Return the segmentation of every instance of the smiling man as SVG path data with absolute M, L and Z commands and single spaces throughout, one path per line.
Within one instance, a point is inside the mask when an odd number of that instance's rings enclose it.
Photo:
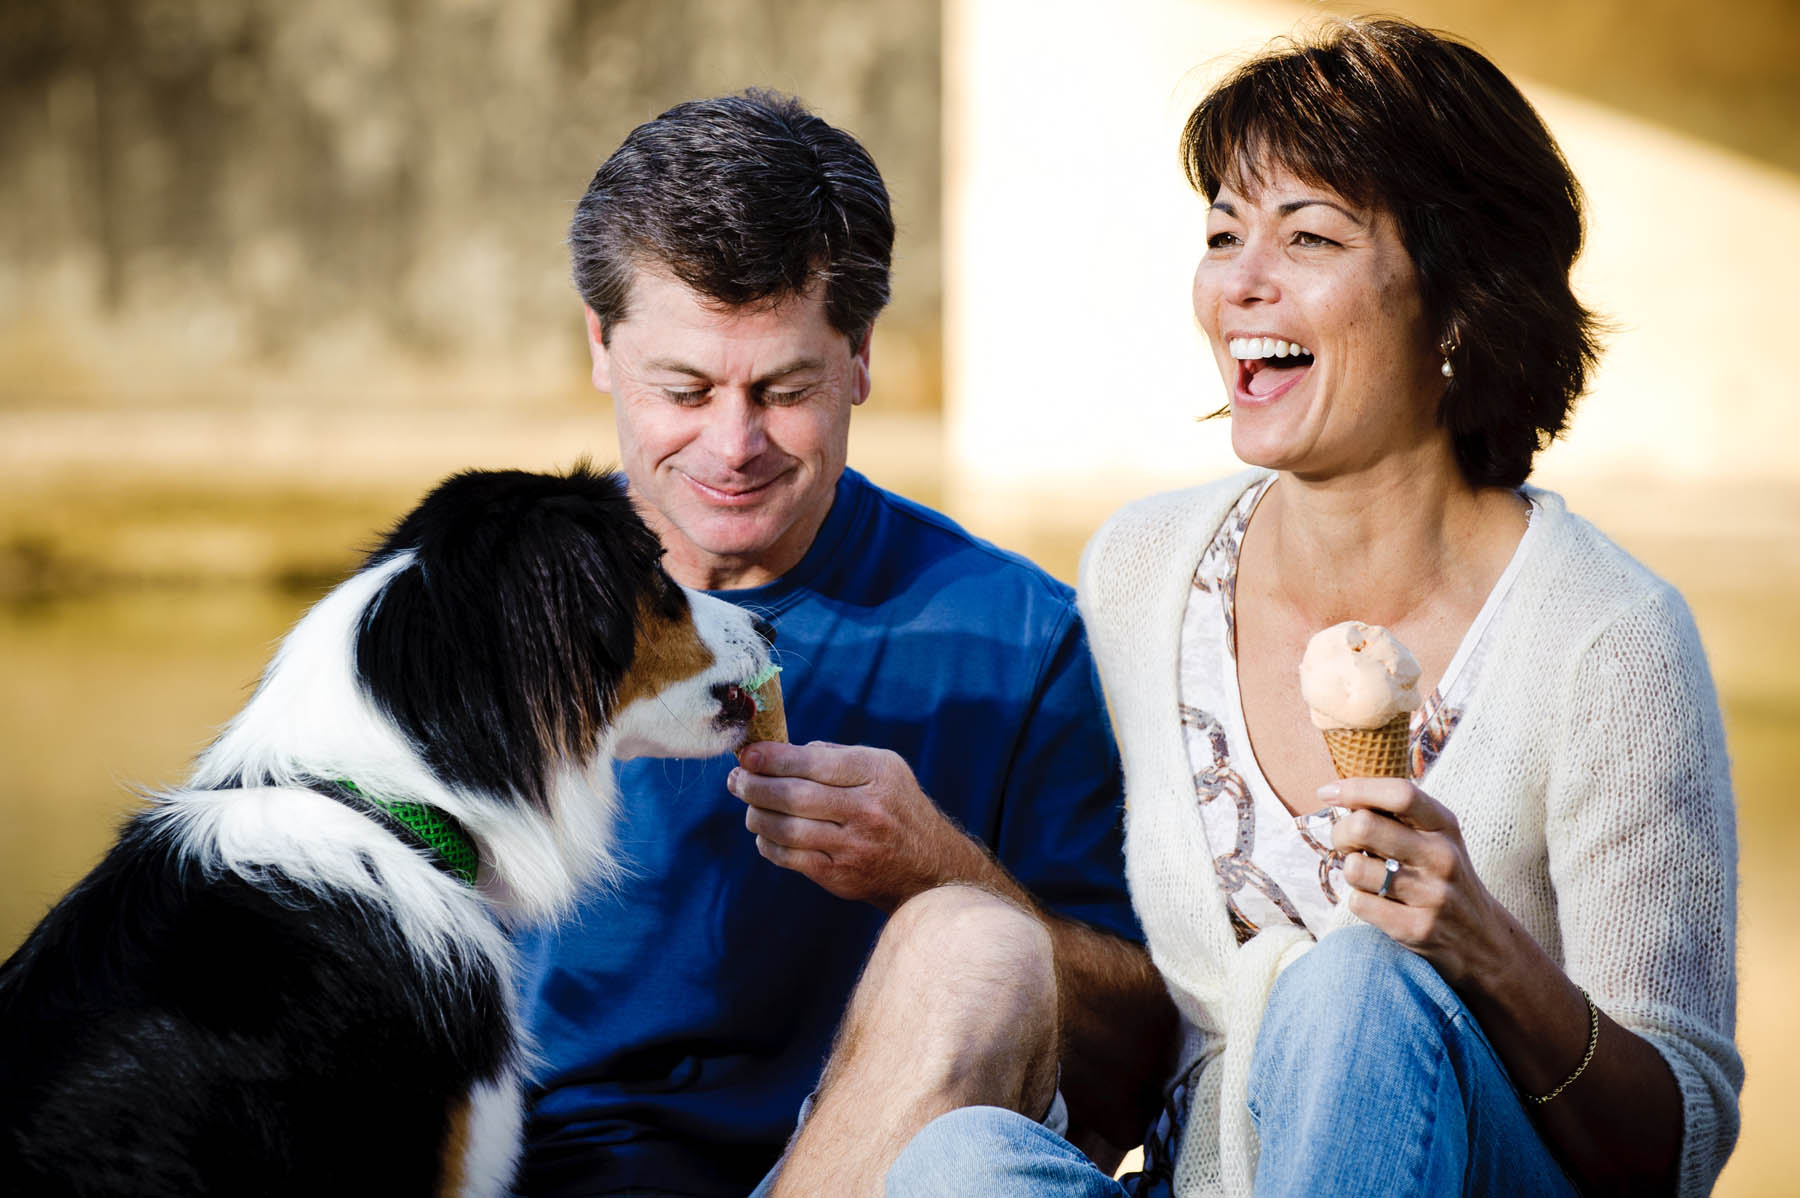
M 1074 1130 L 1103 1159 L 1136 1139 L 1158 1078 L 1173 1012 L 1143 950 L 1122 877 L 1119 764 L 1084 634 L 1069 587 L 845 467 L 850 415 L 869 396 L 871 327 L 886 302 L 893 223 L 882 178 L 858 141 L 785 98 L 757 92 L 680 105 L 634 131 L 598 172 L 578 206 L 570 237 L 597 388 L 612 395 L 624 471 L 678 581 L 750 607 L 775 624 L 790 731 L 805 744 L 760 743 L 713 762 L 636 761 L 622 768 L 624 883 L 592 894 L 567 922 L 523 935 L 523 1001 L 542 1056 L 521 1181 L 527 1194 L 745 1194 L 777 1162 L 810 1093 L 815 1112 L 783 1175 L 794 1192 L 868 1192 L 928 1106 L 979 1099 L 930 1058 L 935 1012 L 953 1019 L 959 970 L 1049 968 L 1033 949 L 1047 945 L 1061 992 L 1061 1089 Z M 864 1034 L 846 1101 L 820 1082 L 820 1069 L 865 962 Z M 993 927 L 991 954 L 970 963 L 895 948 L 870 955 L 885 925 L 916 950 L 940 926 Z M 1055 1108 L 1056 1077 L 1030 1077 L 1014 1088 L 1034 1115 Z
M 855 344 L 829 324 L 819 282 L 770 304 L 727 309 L 654 266 L 640 268 L 632 286 L 632 314 L 606 331 L 592 307 L 586 310 L 596 387 L 613 395 L 624 467 L 647 518 L 664 540 L 669 571 L 689 585 L 714 590 L 762 586 L 780 577 L 801 560 L 824 522 L 846 462 L 850 410 L 870 393 L 868 331 Z

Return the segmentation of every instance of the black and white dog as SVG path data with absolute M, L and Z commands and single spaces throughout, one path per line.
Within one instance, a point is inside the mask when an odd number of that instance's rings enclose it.
M 620 477 L 579 466 L 566 476 L 470 472 L 444 482 L 392 531 L 361 569 L 314 606 L 289 634 L 246 707 L 202 756 L 191 779 L 129 820 L 116 845 L 0 969 L 0 1194 L 504 1194 L 513 1177 L 520 1130 L 522 1046 L 513 1016 L 511 951 L 499 922 L 552 917 L 588 878 L 619 873 L 607 849 L 615 796 L 611 762 L 636 755 L 712 756 L 738 747 L 756 707 L 742 683 L 765 670 L 771 632 L 743 610 L 676 585 L 660 567 L 660 544 L 634 513 Z

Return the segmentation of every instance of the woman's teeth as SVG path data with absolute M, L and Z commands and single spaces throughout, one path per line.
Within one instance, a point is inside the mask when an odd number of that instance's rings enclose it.
M 1302 356 L 1312 357 L 1312 351 L 1299 344 L 1268 337 L 1249 337 L 1245 338 L 1233 338 L 1228 341 L 1228 349 L 1233 359 L 1244 360 Z

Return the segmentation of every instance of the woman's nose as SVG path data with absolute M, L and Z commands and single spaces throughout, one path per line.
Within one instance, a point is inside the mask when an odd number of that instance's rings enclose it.
M 1261 243 L 1251 242 L 1241 247 L 1225 266 L 1223 281 L 1223 297 L 1232 304 L 1243 305 L 1269 301 L 1278 297 L 1279 291 L 1273 270 L 1274 262 L 1269 251 Z

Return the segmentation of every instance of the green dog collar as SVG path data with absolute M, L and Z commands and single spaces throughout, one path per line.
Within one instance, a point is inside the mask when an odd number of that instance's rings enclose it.
M 336 784 L 355 794 L 413 833 L 436 857 L 438 866 L 471 886 L 475 885 L 479 861 L 476 845 L 460 823 L 436 808 L 421 803 L 385 800 L 362 791 L 353 781 L 338 779 Z

